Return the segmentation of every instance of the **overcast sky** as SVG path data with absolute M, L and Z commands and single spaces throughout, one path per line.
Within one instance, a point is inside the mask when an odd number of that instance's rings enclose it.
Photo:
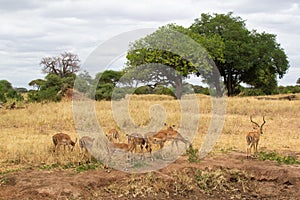
M 70 51 L 78 55 L 83 62 L 98 45 L 116 35 L 141 28 L 156 28 L 169 23 L 174 23 L 187 27 L 191 25 L 195 18 L 199 18 L 202 13 L 223 13 L 234 12 L 234 16 L 239 16 L 245 20 L 248 28 L 277 35 L 277 41 L 285 51 L 290 62 L 290 69 L 283 79 L 278 81 L 280 85 L 295 85 L 297 79 L 300 75 L 300 0 L 292 0 L 277 1 L 269 0 L 228 0 L 224 1 L 216 0 L 123 0 L 53 0 L 49 1 L 35 0 L 0 0 L 0 80 L 5 79 L 12 83 L 14 87 L 28 87 L 28 83 L 33 79 L 44 78 L 39 63 L 42 57 L 58 55 L 65 51 Z

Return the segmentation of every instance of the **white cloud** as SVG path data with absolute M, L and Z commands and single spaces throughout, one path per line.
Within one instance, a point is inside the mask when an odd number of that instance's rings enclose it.
M 276 34 L 278 41 L 287 53 L 291 63 L 291 68 L 285 79 L 280 80 L 280 84 L 289 84 L 294 77 L 299 76 L 300 59 L 298 55 L 300 45 L 297 44 L 300 39 L 300 13 L 298 0 L 275 1 L 267 0 L 262 1 L 256 0 L 233 0 L 225 1 L 213 0 L 204 2 L 196 0 L 168 0 L 164 1 L 154 0 L 128 0 L 124 1 L 114 0 L 91 0 L 87 1 L 81 0 L 61 0 L 49 1 L 27 0 L 22 1 L 12 0 L 0 0 L 0 79 L 8 79 L 13 85 L 24 86 L 33 79 L 43 76 L 38 64 L 43 56 L 57 55 L 64 51 L 71 51 L 78 54 L 83 62 L 88 54 L 102 42 L 120 33 L 141 28 L 155 28 L 173 22 L 181 25 L 188 26 L 192 24 L 194 19 L 200 17 L 201 13 L 225 13 L 233 11 L 235 15 L 242 17 L 249 28 Z

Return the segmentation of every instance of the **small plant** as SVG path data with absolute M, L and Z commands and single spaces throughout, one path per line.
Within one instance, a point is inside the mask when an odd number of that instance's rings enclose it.
M 188 156 L 188 161 L 190 162 L 194 162 L 199 163 L 200 161 L 199 157 L 198 156 L 198 152 L 199 150 L 195 148 L 193 148 L 192 143 L 187 150 L 186 151 L 186 152 Z
M 279 155 L 275 152 L 261 152 L 258 154 L 258 158 L 261 160 L 266 160 L 277 161 L 277 163 L 282 164 L 280 163 L 289 164 L 300 164 L 300 161 L 295 158 L 296 157 L 290 156 L 281 156 Z

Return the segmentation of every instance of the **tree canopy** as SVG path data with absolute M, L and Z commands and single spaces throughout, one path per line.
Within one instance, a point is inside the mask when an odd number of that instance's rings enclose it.
M 127 62 L 128 67 L 125 69 L 127 80 L 131 80 L 148 84 L 159 84 L 167 86 L 170 85 L 175 88 L 175 94 L 177 98 L 181 98 L 183 87 L 183 79 L 192 74 L 204 76 L 211 68 L 209 60 L 212 58 L 222 62 L 223 58 L 223 43 L 218 35 L 204 36 L 193 33 L 189 29 L 173 24 L 168 24 L 168 25 L 161 27 L 155 32 L 131 44 L 130 48 L 127 55 L 128 63 Z M 210 50 L 210 54 L 208 54 L 206 50 Z M 203 45 L 206 48 L 202 48 Z
M 277 86 L 277 77 L 282 78 L 289 66 L 289 63 L 286 55 L 284 51 L 276 41 L 276 35 L 265 33 L 258 33 L 255 31 L 250 31 L 246 28 L 245 21 L 238 17 L 234 17 L 232 12 L 225 14 L 216 14 L 212 15 L 208 14 L 202 14 L 200 18 L 196 19 L 190 28 L 193 32 L 202 35 L 219 35 L 222 39 L 225 45 L 224 52 L 224 62 L 221 62 L 214 58 L 214 60 L 222 76 L 227 89 L 229 96 L 239 93 L 239 86 L 242 82 L 263 90 L 267 94 L 271 94 Z

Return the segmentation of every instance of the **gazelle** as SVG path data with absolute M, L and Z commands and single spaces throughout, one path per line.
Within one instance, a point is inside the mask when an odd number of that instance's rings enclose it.
M 260 125 L 252 120 L 252 116 L 250 116 L 250 118 L 251 122 L 255 125 L 254 128 L 255 130 L 252 131 L 247 133 L 246 135 L 247 147 L 247 159 L 251 153 L 251 149 L 254 148 L 254 154 L 256 155 L 258 151 L 258 144 L 260 137 L 261 134 L 263 134 L 263 127 L 266 122 L 264 116 L 263 117 L 263 123 Z
M 178 151 L 178 141 L 179 141 L 183 142 L 186 146 L 187 149 L 189 144 L 190 146 L 190 142 L 181 135 L 178 131 L 173 128 L 174 126 L 175 128 L 174 124 L 173 126 L 169 126 L 167 129 L 167 140 L 172 140 L 172 147 L 175 141 L 175 143 Z
M 91 156 L 89 152 L 90 149 L 92 148 L 94 140 L 96 139 L 94 138 L 92 138 L 88 136 L 83 136 L 83 137 L 79 139 L 80 153 L 83 153 L 83 158 L 86 155 L 88 155 L 88 162 L 90 162 L 91 158 Z
M 161 130 L 156 133 L 148 133 L 146 134 L 150 148 L 151 149 L 152 144 L 157 144 L 159 145 L 159 149 L 161 152 L 162 157 L 164 157 L 162 153 L 162 149 L 164 146 L 165 142 L 170 141 L 172 141 L 172 148 L 174 144 L 175 141 L 177 147 L 177 151 L 179 149 L 178 146 L 178 141 L 180 141 L 186 144 L 186 146 L 190 144 L 190 142 L 184 138 L 183 137 L 176 129 L 175 131 L 173 127 L 175 127 L 176 126 L 172 125 L 174 126 L 170 126 L 165 130 Z
M 116 129 L 113 129 L 109 130 L 109 131 L 106 135 L 108 139 L 110 142 L 119 141 L 119 134 L 117 130 Z
M 59 149 L 59 146 L 63 145 L 64 147 L 64 151 L 67 145 L 72 152 L 77 141 L 77 137 L 74 143 L 73 141 L 72 141 L 69 135 L 62 133 L 58 133 L 54 135 L 52 137 L 53 142 L 55 147 L 54 148 L 54 153 L 58 147 Z
M 131 152 L 132 146 L 131 144 L 122 143 L 118 143 L 108 142 L 107 145 L 107 161 L 110 161 L 111 158 L 115 152 L 119 151 L 123 152 L 127 154 L 127 159 L 131 159 L 129 157 L 129 153 Z
M 132 145 L 130 150 L 131 152 L 135 151 L 136 153 L 136 147 L 139 145 L 142 152 L 142 158 L 145 158 L 144 151 L 144 147 L 151 155 L 152 150 L 148 140 L 146 136 L 145 138 L 143 135 L 136 133 L 134 133 L 130 134 L 126 134 L 126 135 L 128 139 L 128 144 Z

